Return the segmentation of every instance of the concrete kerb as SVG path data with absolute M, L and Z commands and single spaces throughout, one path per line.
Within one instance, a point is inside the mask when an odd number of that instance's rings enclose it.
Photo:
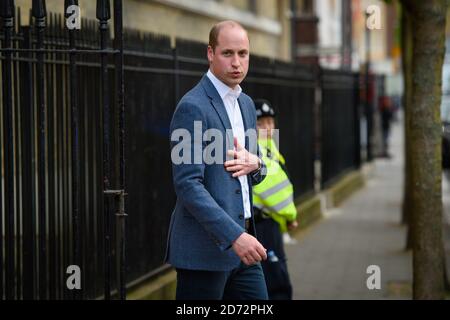
M 343 177 L 332 186 L 324 191 L 326 202 L 326 209 L 334 208 L 339 206 L 355 191 L 359 189 L 364 186 L 364 177 L 360 171 L 355 171 L 348 174 Z
M 338 206 L 355 192 L 360 189 L 365 185 L 365 181 L 371 177 L 373 170 L 373 164 L 366 164 L 359 170 L 348 173 L 327 189 L 305 199 L 299 199 L 295 202 L 299 213 L 298 216 L 299 227 L 294 233 L 301 231 L 312 225 L 316 222 L 328 216 L 327 212 Z M 175 298 L 176 282 L 176 273 L 172 268 L 159 276 L 142 284 L 128 293 L 127 299 L 132 300 L 172 300 Z
M 127 295 L 127 300 L 175 300 L 176 282 L 176 272 L 174 269 L 170 269 L 159 276 L 144 283 L 139 286 L 131 291 Z

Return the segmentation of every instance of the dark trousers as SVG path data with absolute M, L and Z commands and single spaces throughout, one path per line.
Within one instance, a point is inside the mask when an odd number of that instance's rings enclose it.
M 257 238 L 266 249 L 268 254 L 268 259 L 261 263 L 263 269 L 267 287 L 268 294 L 270 300 L 292 300 L 292 287 L 287 267 L 287 263 L 282 236 L 278 223 L 272 219 L 268 218 L 267 219 L 257 220 L 256 227 Z
M 262 269 L 260 263 L 250 266 L 241 263 L 239 267 L 228 272 L 205 271 L 181 269 L 176 269 L 177 273 L 177 280 L 176 299 L 181 300 L 267 300 L 268 298 L 266 286 Z

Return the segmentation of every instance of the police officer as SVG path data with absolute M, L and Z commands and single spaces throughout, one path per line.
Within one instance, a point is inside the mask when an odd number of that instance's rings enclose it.
M 289 179 L 285 165 L 285 159 L 280 153 L 274 140 L 275 119 L 276 113 L 269 101 L 262 99 L 254 100 L 256 109 L 258 134 L 258 144 L 262 154 L 262 158 L 267 167 L 267 175 L 264 181 L 253 188 L 253 201 L 255 216 L 257 238 L 267 250 L 267 260 L 262 262 L 263 269 L 270 300 L 292 300 L 292 287 L 287 267 L 285 251 L 283 245 L 283 235 L 287 230 L 296 228 L 298 224 L 296 220 L 297 212 L 293 199 L 293 186 Z

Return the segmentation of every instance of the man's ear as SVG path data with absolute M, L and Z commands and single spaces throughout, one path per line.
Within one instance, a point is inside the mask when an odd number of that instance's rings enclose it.
M 207 50 L 207 55 L 209 63 L 211 63 L 213 58 L 214 52 L 214 51 L 210 45 L 208 45 Z

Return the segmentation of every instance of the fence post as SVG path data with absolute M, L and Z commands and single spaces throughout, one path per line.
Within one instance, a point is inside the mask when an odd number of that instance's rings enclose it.
M 353 98 L 354 110 L 355 140 L 355 157 L 354 159 L 356 168 L 359 169 L 361 166 L 361 139 L 360 134 L 361 136 L 360 119 L 360 73 L 354 73 L 353 76 Z
M 177 49 L 176 44 L 175 42 L 175 46 L 172 50 L 174 65 L 174 82 L 175 98 L 174 105 L 176 106 L 177 102 L 178 103 L 180 96 L 180 84 L 179 65 L 178 53 Z
M 7 300 L 14 299 L 15 275 L 14 246 L 15 248 L 14 221 L 14 153 L 13 155 L 14 148 L 13 144 L 14 140 L 13 128 L 12 101 L 12 51 L 4 51 L 5 57 L 2 63 L 3 89 L 3 106 L 4 166 L 5 178 L 4 182 L 5 196 L 4 200 L 5 216 L 5 260 L 0 251 L 0 259 L 3 270 L 3 260 L 5 262 L 5 280 L 6 284 L 5 291 L 3 294 L 3 280 L 0 278 L 1 295 L 5 294 Z M 12 34 L 14 27 L 14 14 L 15 12 L 13 0 L 2 1 L 1 8 L 1 15 L 3 23 L 4 37 L 2 49 L 12 49 Z M 3 249 L 3 235 L 0 244 Z M 3 230 L 2 223 L 0 221 L 0 230 Z M 0 277 L 4 275 L 1 269 Z
M 76 59 L 75 29 L 69 29 L 69 44 L 71 51 L 69 57 L 69 62 L 70 66 L 69 70 L 70 76 L 70 92 L 71 126 L 71 141 L 72 181 L 72 200 L 73 238 L 73 260 L 75 264 L 81 267 L 81 256 L 80 243 L 81 239 L 80 214 L 80 210 L 79 206 L 80 202 L 80 173 L 79 140 L 79 121 L 78 98 L 78 79 Z M 65 7 L 65 17 L 67 18 L 71 15 L 67 13 L 67 8 L 72 5 L 78 5 L 78 0 L 65 0 L 64 9 Z M 78 290 L 74 290 L 74 299 L 82 298 L 82 293 Z
M 37 60 L 36 71 L 36 89 L 38 113 L 39 132 L 38 143 L 38 193 L 39 211 L 38 209 L 39 225 L 39 299 L 48 299 L 47 249 L 46 238 L 47 234 L 46 225 L 46 183 L 45 179 L 46 171 L 46 156 L 45 152 L 46 142 L 46 113 L 44 80 L 44 54 L 41 50 L 36 53 Z M 43 39 L 44 30 L 46 26 L 46 9 L 44 0 L 33 0 L 32 5 L 32 14 L 34 18 L 34 22 L 36 31 L 37 44 L 36 45 L 38 50 L 44 48 Z
M 323 176 L 322 174 L 323 166 L 322 159 L 323 161 L 322 146 L 322 128 L 323 124 L 322 117 L 322 91 L 323 87 L 322 74 L 322 69 L 318 66 L 314 66 L 313 68 L 315 83 L 313 112 L 314 124 L 313 152 L 314 156 L 314 188 L 315 192 L 319 192 L 322 188 L 322 180 Z
M 125 115 L 124 94 L 123 37 L 123 27 L 122 4 L 122 0 L 114 0 L 114 48 L 117 52 L 115 54 L 116 86 L 117 94 L 117 104 L 119 112 L 119 184 L 115 198 L 117 236 L 116 237 L 117 270 L 119 297 L 122 301 L 126 299 L 125 276 L 125 219 L 127 215 L 125 212 L 125 151 Z
M 372 139 L 373 123 L 373 105 L 372 105 L 374 96 L 370 94 L 371 90 L 371 86 L 375 86 L 375 78 L 370 75 L 371 64 L 370 57 L 371 59 L 370 50 L 371 40 L 370 38 L 371 34 L 370 30 L 366 27 L 365 32 L 366 48 L 366 55 L 365 78 L 365 112 L 366 122 L 367 138 L 366 156 L 367 162 L 371 162 L 373 159 L 373 143 Z
M 111 185 L 110 180 L 110 110 L 109 99 L 108 76 L 108 71 L 107 67 L 108 59 L 106 52 L 101 52 L 101 86 L 103 129 L 103 185 L 104 191 L 109 190 Z M 104 230 L 105 242 L 104 251 L 105 259 L 104 270 L 105 274 L 104 293 L 105 300 L 111 300 L 111 245 L 110 214 L 110 202 L 109 195 L 105 194 L 103 197 L 104 211 Z M 100 43 L 101 50 L 105 50 L 107 45 L 108 20 L 110 19 L 110 5 L 109 0 L 97 0 L 96 17 L 99 21 Z
M 22 152 L 22 182 L 23 230 L 23 241 L 22 245 L 23 257 L 23 299 L 28 300 L 36 298 L 36 284 L 37 278 L 35 275 L 36 269 L 36 251 L 35 247 L 36 233 L 36 206 L 34 169 L 36 160 L 34 151 L 35 147 L 34 140 L 35 126 L 34 121 L 32 68 L 32 53 L 28 52 L 21 55 L 27 60 L 21 63 L 21 91 L 22 97 L 21 102 Z M 21 31 L 24 37 L 21 48 L 25 49 L 31 49 L 32 45 L 30 27 L 22 27 Z

